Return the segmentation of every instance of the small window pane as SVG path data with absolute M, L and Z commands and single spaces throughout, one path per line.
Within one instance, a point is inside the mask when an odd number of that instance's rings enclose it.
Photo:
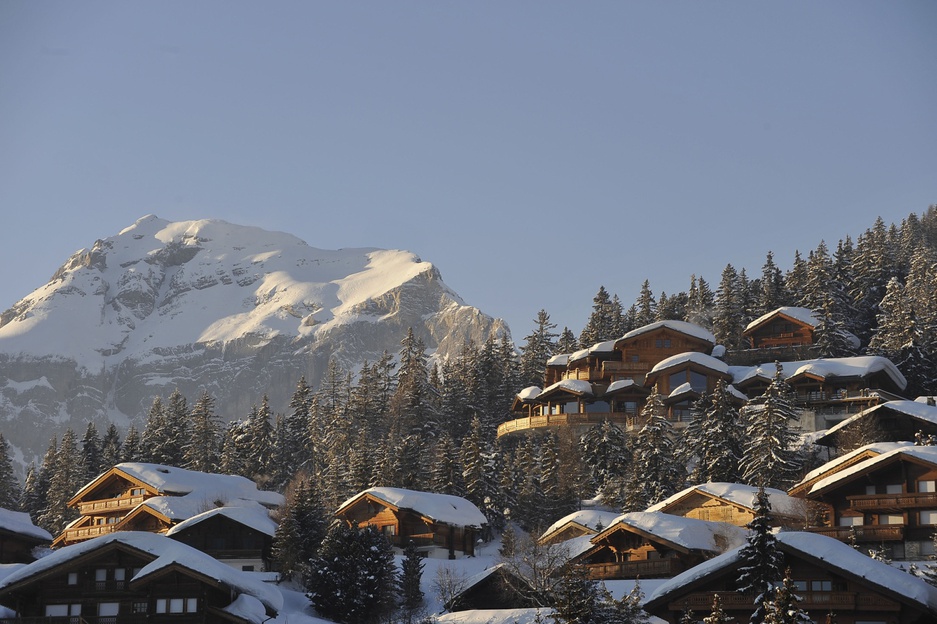
M 78 583 L 78 576 L 77 572 L 72 572 L 68 574 L 67 584 L 70 585 L 77 585 Z
M 927 493 L 932 493 L 937 492 L 937 488 L 934 487 L 937 486 L 937 481 L 931 480 L 925 481 L 918 481 L 918 492 Z
M 119 609 L 119 602 L 107 602 L 105 603 L 98 603 L 98 616 L 117 616 Z
M 903 489 L 901 484 L 890 484 L 886 486 L 886 493 L 891 494 L 901 494 Z
M 842 516 L 839 521 L 839 526 L 860 526 L 864 524 L 864 516 Z
M 872 495 L 876 494 L 876 486 L 874 485 L 866 485 L 865 488 L 865 494 L 868 495 Z
M 186 611 L 189 613 L 193 613 L 197 611 L 197 606 L 198 598 L 188 598 L 186 601 Z
M 169 613 L 182 613 L 184 610 L 184 599 L 180 598 L 170 598 Z
M 920 512 L 920 518 L 919 522 L 923 525 L 932 524 L 937 524 L 937 510 L 925 510 Z
M 163 614 L 167 613 L 167 599 L 161 599 L 156 599 L 156 613 Z
M 114 572 L 114 576 L 115 580 L 120 581 L 121 581 L 125 580 L 125 576 L 126 570 L 123 568 L 117 568 Z
M 101 581 L 107 581 L 107 569 L 95 569 L 95 580 L 100 582 Z
M 883 514 L 880 516 L 880 520 L 879 524 L 897 525 L 904 524 L 904 520 L 903 515 L 897 514 Z
M 69 605 L 65 604 L 53 604 L 51 605 L 46 605 L 45 610 L 45 617 L 63 617 L 68 615 Z

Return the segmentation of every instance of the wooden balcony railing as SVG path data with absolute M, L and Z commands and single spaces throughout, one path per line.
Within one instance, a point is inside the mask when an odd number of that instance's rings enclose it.
M 937 493 L 904 493 L 900 494 L 886 494 L 853 496 L 847 497 L 851 508 L 859 510 L 874 509 L 881 509 L 885 510 L 930 507 L 937 507 Z
M 608 563 L 585 564 L 591 578 L 598 580 L 644 578 L 669 578 L 684 571 L 685 567 L 678 559 L 662 559 L 658 560 L 632 561 Z
M 146 499 L 142 496 L 130 496 L 85 502 L 78 505 L 78 510 L 81 515 L 101 515 L 104 513 L 122 510 L 128 510 L 134 508 Z
M 632 428 L 635 424 L 635 415 L 619 412 L 593 412 L 591 413 L 571 413 L 540 415 L 512 420 L 499 425 L 497 433 L 498 437 L 518 431 L 556 426 L 580 425 L 585 426 L 597 425 L 607 420 L 610 422 Z
M 818 609 L 840 611 L 866 610 L 887 611 L 900 611 L 900 604 L 875 594 L 851 592 L 808 592 L 796 592 L 801 599 L 799 605 L 806 609 Z M 694 593 L 668 605 L 671 610 L 683 610 L 688 608 L 698 612 L 707 612 L 712 606 L 714 593 L 719 593 L 722 608 L 726 610 L 752 610 L 755 596 L 751 594 L 742 594 L 731 591 L 720 592 Z
M 607 361 L 602 363 L 603 371 L 607 373 L 616 372 L 646 372 L 650 370 L 650 362 L 629 362 Z
M 117 524 L 105 524 L 103 525 L 97 525 L 67 529 L 63 532 L 65 541 L 69 543 L 89 539 L 114 532 Z
M 900 541 L 904 539 L 905 525 L 861 525 L 853 527 L 810 527 L 807 531 L 825 535 L 843 541 L 849 541 L 853 533 L 851 529 L 855 529 L 855 538 L 859 541 L 865 542 L 874 541 Z

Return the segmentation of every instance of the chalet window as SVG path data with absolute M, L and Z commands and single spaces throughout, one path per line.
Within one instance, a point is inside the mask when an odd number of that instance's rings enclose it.
M 54 604 L 46 605 L 45 610 L 45 617 L 71 617 L 77 619 L 81 614 L 81 603 L 73 603 L 71 604 Z
M 577 401 L 572 401 L 565 404 L 561 413 L 579 413 L 579 405 Z
M 124 581 L 126 577 L 126 570 L 123 568 L 118 568 L 114 570 L 114 579 L 117 581 Z
M 887 484 L 886 487 L 886 494 L 901 494 L 903 490 L 902 484 Z
M 98 624 L 115 623 L 118 615 L 120 603 L 118 602 L 106 602 L 98 604 L 97 612 L 98 618 Z
M 844 516 L 840 517 L 839 522 L 839 526 L 860 526 L 864 524 L 864 517 L 860 515 L 861 516 Z
M 879 525 L 897 525 L 904 524 L 904 519 L 903 515 L 899 514 L 881 514 L 879 517 Z
M 918 481 L 917 487 L 917 491 L 923 493 L 932 493 L 937 492 L 937 481 L 933 480 L 926 480 L 924 481 Z
M 99 568 L 95 570 L 95 585 L 98 590 L 102 590 L 107 588 L 107 574 L 108 570 L 105 568 Z
M 876 494 L 876 486 L 874 485 L 866 485 L 865 488 L 865 494 L 868 495 L 872 495 Z
M 794 587 L 797 592 L 806 592 L 808 589 L 808 582 L 805 580 L 793 580 Z
M 639 362 L 639 355 L 631 355 L 630 357 L 630 361 L 633 362 Z
M 145 489 L 143 488 L 135 488 L 130 491 L 131 496 L 141 496 L 145 494 Z
M 132 604 L 132 612 L 135 614 L 146 614 L 148 611 L 148 603 L 144 601 L 139 601 Z
M 655 339 L 655 348 L 671 348 L 671 339 Z
M 704 392 L 707 388 L 707 379 L 705 375 L 691 370 L 689 373 L 689 381 L 692 389 L 698 392 Z
M 70 585 L 77 585 L 78 583 L 78 573 L 76 572 L 72 572 L 68 574 L 67 579 L 67 584 Z
M 242 565 L 242 571 L 251 572 L 253 572 L 255 566 L 251 565 Z
M 609 404 L 604 401 L 599 401 L 586 405 L 586 413 L 604 413 L 609 411 Z
M 919 512 L 919 523 L 922 525 L 932 525 L 937 524 L 937 510 L 923 510 Z
M 197 611 L 197 598 L 161 598 L 156 600 L 156 614 L 170 614 L 193 613 Z

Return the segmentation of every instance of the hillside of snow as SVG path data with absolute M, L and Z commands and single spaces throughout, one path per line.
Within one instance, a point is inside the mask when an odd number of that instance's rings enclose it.
M 155 396 L 166 396 L 177 387 L 193 402 L 204 389 L 217 398 L 216 409 L 224 419 L 242 417 L 267 392 L 274 410 L 283 408 L 302 374 L 314 386 L 334 356 L 352 373 L 366 360 L 373 362 L 386 350 L 395 355 L 409 327 L 423 340 L 432 356 L 453 354 L 468 340 L 484 341 L 491 332 L 507 332 L 503 323 L 466 304 L 442 280 L 437 268 L 409 252 L 369 248 L 330 250 L 315 249 L 293 235 L 211 220 L 171 222 L 149 215 L 117 234 L 73 254 L 50 280 L 0 315 L 0 418 L 18 423 L 7 436 L 25 462 L 43 451 L 52 433 L 69 426 L 81 434 L 88 420 L 126 425 L 141 421 Z

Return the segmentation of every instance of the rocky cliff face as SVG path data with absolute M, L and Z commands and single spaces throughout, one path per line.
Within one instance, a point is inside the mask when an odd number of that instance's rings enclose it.
M 301 374 L 315 387 L 334 356 L 352 373 L 366 360 L 374 362 L 385 350 L 395 354 L 409 327 L 422 338 L 432 355 L 455 355 L 467 339 L 483 342 L 491 332 L 508 332 L 503 322 L 467 305 L 444 284 L 437 269 L 409 252 L 372 249 L 318 250 L 289 235 L 215 221 L 168 222 L 148 215 L 113 237 L 97 241 L 91 249 L 74 253 L 47 283 L 0 315 L 0 425 L 22 464 L 42 454 L 52 435 L 71 427 L 80 437 L 90 420 L 102 431 L 110 420 L 125 429 L 132 421 L 140 428 L 154 396 L 166 396 L 178 387 L 192 402 L 205 389 L 215 397 L 218 414 L 224 419 L 240 418 L 267 393 L 275 410 L 284 411 Z

